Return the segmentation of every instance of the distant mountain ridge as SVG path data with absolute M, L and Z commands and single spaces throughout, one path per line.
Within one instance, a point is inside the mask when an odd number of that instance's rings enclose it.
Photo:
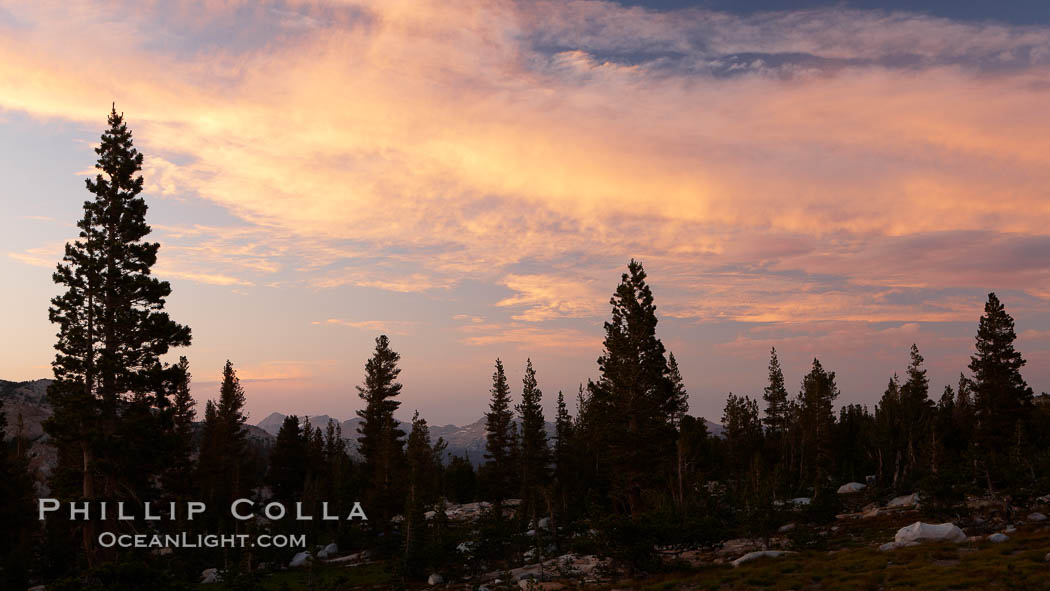
M 29 453 L 32 463 L 42 477 L 47 475 L 55 463 L 54 451 L 41 425 L 53 412 L 46 398 L 46 390 L 53 380 L 40 379 L 20 382 L 0 380 L 0 409 L 7 415 L 7 438 L 20 436 L 31 445 Z M 432 441 L 442 438 L 447 442 L 446 457 L 454 455 L 468 458 L 476 466 L 484 462 L 486 439 L 485 418 L 483 416 L 475 422 L 461 426 L 450 424 L 441 426 L 431 425 L 430 430 Z M 356 417 L 342 421 L 326 415 L 301 416 L 300 419 L 308 418 L 312 426 L 325 429 L 329 421 L 338 421 L 351 454 L 359 459 L 357 451 L 357 430 L 363 419 Z M 287 414 L 274 412 L 254 425 L 248 425 L 249 438 L 264 446 L 272 444 Z M 724 438 L 724 426 L 704 419 L 705 424 L 712 435 Z M 545 428 L 550 439 L 554 439 L 555 425 L 551 422 L 545 422 Z M 407 433 L 412 426 L 398 419 L 398 425 Z
M 0 380 L 0 410 L 5 414 L 7 422 L 6 439 L 13 439 L 19 437 L 27 444 L 26 455 L 29 462 L 29 468 L 34 477 L 34 487 L 38 495 L 46 495 L 49 491 L 45 483 L 57 463 L 57 454 L 42 426 L 43 422 L 52 415 L 52 409 L 46 398 L 47 389 L 53 380 L 47 379 L 16 382 Z
M 464 426 L 449 424 L 443 426 L 429 425 L 432 443 L 441 438 L 447 442 L 446 457 L 455 455 L 468 458 L 473 464 L 478 465 L 484 462 L 486 439 L 485 417 Z M 313 427 L 320 427 L 323 431 L 329 422 L 333 420 L 340 424 L 343 438 L 348 442 L 352 456 L 357 457 L 357 429 L 363 420 L 357 417 L 341 422 L 327 415 L 300 416 L 300 422 L 308 418 Z M 275 411 L 255 425 L 272 435 L 276 435 L 287 415 Z M 709 433 L 718 437 L 724 437 L 724 427 L 719 424 L 703 419 Z M 555 424 L 547 421 L 545 427 L 549 440 L 555 437 Z M 396 419 L 400 428 L 407 433 L 412 426 Z
M 463 426 L 450 424 L 442 426 L 429 425 L 432 443 L 441 438 L 447 442 L 446 457 L 454 455 L 469 458 L 475 465 L 483 463 L 486 439 L 485 418 L 483 417 L 473 423 Z M 343 438 L 347 442 L 352 456 L 357 457 L 357 430 L 363 420 L 357 417 L 343 421 L 324 415 L 300 416 L 301 425 L 305 419 L 309 419 L 311 426 L 325 429 L 329 421 L 336 421 L 340 426 Z M 287 415 L 275 411 L 255 425 L 275 437 Z M 554 423 L 546 421 L 545 426 L 549 438 L 553 438 L 555 431 Z M 407 433 L 411 428 L 411 424 L 395 419 L 399 427 Z

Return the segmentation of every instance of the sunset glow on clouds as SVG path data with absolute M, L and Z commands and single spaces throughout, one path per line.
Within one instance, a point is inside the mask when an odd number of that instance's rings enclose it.
M 1050 26 L 961 20 L 908 12 L 831 8 L 737 14 L 691 9 L 658 11 L 606 2 L 387 2 L 21 3 L 0 7 L 0 132 L 7 176 L 30 173 L 16 164 L 18 139 L 36 131 L 51 135 L 62 164 L 37 163 L 36 174 L 59 179 L 47 195 L 3 193 L 13 212 L 1 270 L 20 281 L 0 301 L 27 345 L 0 362 L 0 378 L 46 377 L 53 330 L 46 321 L 49 272 L 73 232 L 92 151 L 112 100 L 125 115 L 146 158 L 144 173 L 156 240 L 163 242 L 157 274 L 173 283 L 172 313 L 192 326 L 196 339 L 189 354 L 201 400 L 227 357 L 261 380 L 249 393 L 250 410 L 348 415 L 357 404 L 353 391 L 376 332 L 387 331 L 403 357 L 406 405 L 441 422 L 474 420 L 484 405 L 493 358 L 502 355 L 516 373 L 531 354 L 548 398 L 593 376 L 610 296 L 627 259 L 645 262 L 662 318 L 661 333 L 682 364 L 695 413 L 717 418 L 727 391 L 758 393 L 770 345 L 779 348 L 793 383 L 814 354 L 839 374 L 844 401 L 874 402 L 889 376 L 907 364 L 907 346 L 916 341 L 930 362 L 936 391 L 965 368 L 986 292 L 997 291 L 1019 323 L 1019 348 L 1030 360 L 1025 375 L 1036 391 L 1050 389 L 1050 301 Z

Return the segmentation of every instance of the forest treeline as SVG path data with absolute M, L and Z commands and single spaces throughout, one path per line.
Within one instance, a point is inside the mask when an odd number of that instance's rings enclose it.
M 1030 497 L 1050 492 L 1050 406 L 1024 383 L 1013 320 L 995 294 L 990 294 L 977 328 L 974 356 L 957 383 L 931 394 L 923 357 L 915 344 L 901 376 L 893 375 L 875 408 L 852 404 L 837 408 L 836 374 L 816 359 L 796 390 L 789 387 L 775 350 L 770 351 L 767 386 L 759 396 L 728 394 L 719 435 L 708 433 L 703 419 L 692 416 L 677 360 L 658 338 L 656 305 L 642 263 L 631 260 L 613 294 L 596 378 L 568 395 L 557 391 L 554 436 L 546 432 L 540 373 L 528 360 L 520 388 L 510 386 L 501 360 L 495 359 L 486 420 L 486 454 L 478 469 L 467 457 L 446 458 L 444 441 L 431 439 L 426 421 L 416 413 L 409 426 L 393 420 L 400 407 L 399 356 L 387 336 L 379 336 L 356 393 L 362 404 L 355 457 L 337 423 L 314 425 L 293 415 L 285 419 L 272 446 L 251 437 L 244 410 L 246 394 L 230 361 L 223 367 L 220 390 L 197 416 L 188 361 L 165 362 L 173 350 L 191 344 L 191 331 L 164 312 L 171 286 L 151 273 L 160 244 L 148 242 L 141 159 L 122 116 L 113 109 L 97 150 L 99 175 L 90 180 L 78 239 L 68 244 L 53 279 L 63 292 L 51 301 L 50 320 L 58 326 L 53 382 L 47 395 L 55 413 L 44 426 L 59 460 L 47 483 L 53 497 L 66 501 L 123 501 L 131 506 L 200 500 L 223 510 L 237 498 L 302 503 L 307 512 L 346 515 L 354 501 L 362 502 L 368 521 L 240 521 L 220 509 L 192 522 L 182 518 L 154 522 L 70 521 L 59 514 L 39 523 L 24 448 L 11 444 L 0 457 L 0 522 L 10 535 L 0 535 L 4 588 L 44 581 L 50 589 L 120 589 L 148 579 L 152 589 L 183 588 L 209 566 L 223 569 L 228 584 L 250 586 L 262 564 L 287 564 L 292 550 L 226 549 L 161 552 L 103 549 L 96 538 L 101 531 L 220 533 L 307 532 L 312 546 L 336 542 L 342 551 L 369 551 L 409 581 L 433 572 L 466 573 L 497 569 L 571 549 L 609 556 L 631 569 L 656 569 L 656 546 L 704 544 L 738 535 L 767 536 L 789 519 L 786 499 L 808 497 L 807 517 L 828 520 L 840 509 L 839 484 L 864 482 L 887 495 L 921 491 L 927 510 L 951 512 L 970 494 Z M 479 501 L 492 503 L 476 523 L 450 521 L 448 506 Z

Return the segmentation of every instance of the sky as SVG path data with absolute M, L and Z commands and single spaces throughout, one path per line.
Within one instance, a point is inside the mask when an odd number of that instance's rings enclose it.
M 162 243 L 155 274 L 173 285 L 167 309 L 194 332 L 189 357 L 197 401 L 216 396 L 222 364 L 232 359 L 245 386 L 252 423 L 274 411 L 348 418 L 362 405 L 356 393 L 377 334 L 387 334 L 402 357 L 402 416 L 416 409 L 433 424 L 474 422 L 485 411 L 495 357 L 503 358 L 516 393 L 531 356 L 549 413 L 559 389 L 573 400 L 579 384 L 595 378 L 610 297 L 632 256 L 645 264 L 660 315 L 658 334 L 680 362 L 693 414 L 719 420 L 727 393 L 761 395 L 770 348 L 776 347 L 793 391 L 815 356 L 837 375 L 841 403 L 875 404 L 892 374 L 905 372 L 912 342 L 926 356 L 934 396 L 966 370 L 986 295 L 995 290 L 1017 322 L 1017 347 L 1029 362 L 1022 372 L 1037 393 L 1050 388 L 1050 11 L 1042 2 L 788 2 L 408 1 L 0 2 L 0 365 L 0 379 L 49 378 L 56 329 L 47 319 L 52 270 L 75 231 L 110 104 L 123 112 L 142 153 L 152 238 Z

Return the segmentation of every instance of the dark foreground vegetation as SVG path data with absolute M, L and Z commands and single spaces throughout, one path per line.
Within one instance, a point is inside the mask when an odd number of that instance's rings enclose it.
M 514 585 L 523 577 L 563 585 L 635 584 L 654 589 L 821 588 L 1043 588 L 1050 532 L 1039 524 L 1025 525 L 1000 545 L 984 541 L 876 551 L 902 525 L 921 519 L 956 522 L 982 541 L 993 525 L 1004 529 L 1039 507 L 1050 490 L 1050 405 L 1045 394 L 1036 398 L 1022 377 L 1013 321 L 995 294 L 990 294 L 978 325 L 972 361 L 956 382 L 932 396 L 920 349 L 913 344 L 901 376 L 892 376 L 877 407 L 837 406 L 836 374 L 815 359 L 797 390 L 789 389 L 774 349 L 770 355 L 767 388 L 757 397 L 728 394 L 721 434 L 709 433 L 702 419 L 688 415 L 688 398 L 675 358 L 658 338 L 656 307 L 642 264 L 632 260 L 613 293 L 597 377 L 567 397 L 558 391 L 554 435 L 547 435 L 538 372 L 529 361 L 517 396 L 496 359 L 486 418 L 488 451 L 479 469 L 467 458 L 445 458 L 444 442 L 431 439 L 426 421 L 417 414 L 404 430 L 393 418 L 400 406 L 399 357 L 387 336 L 379 336 L 359 387 L 361 427 L 345 438 L 335 423 L 316 425 L 288 416 L 272 445 L 251 438 L 245 424 L 245 394 L 232 363 L 225 364 L 218 398 L 206 402 L 200 422 L 191 396 L 188 359 L 165 363 L 172 349 L 190 344 L 191 330 L 169 318 L 163 307 L 171 286 L 150 274 L 160 245 L 149 242 L 140 161 L 122 117 L 114 109 L 98 150 L 100 175 L 90 182 L 78 240 L 69 244 L 53 278 L 63 292 L 52 300 L 50 315 L 58 329 L 47 433 L 59 459 L 46 483 L 51 496 L 65 501 L 122 502 L 134 507 L 200 500 L 213 509 L 203 518 L 153 521 L 72 521 L 59 515 L 39 523 L 24 450 L 15 436 L 0 459 L 1 579 L 6 590 L 42 583 L 49 589 L 185 589 L 204 579 L 232 589 L 324 589 L 420 587 L 439 582 L 464 587 Z M 104 533 L 277 533 L 306 535 L 307 547 L 272 549 L 116 550 L 100 546 L 97 535 Z M 235 520 L 226 509 L 238 498 L 303 506 L 308 514 L 348 515 L 359 500 L 369 520 Z M 730 568 L 732 540 L 746 540 L 739 549 L 779 548 L 797 553 Z M 879 513 L 890 498 L 912 493 L 922 502 Z M 543 571 L 519 572 L 523 565 L 541 565 Z

